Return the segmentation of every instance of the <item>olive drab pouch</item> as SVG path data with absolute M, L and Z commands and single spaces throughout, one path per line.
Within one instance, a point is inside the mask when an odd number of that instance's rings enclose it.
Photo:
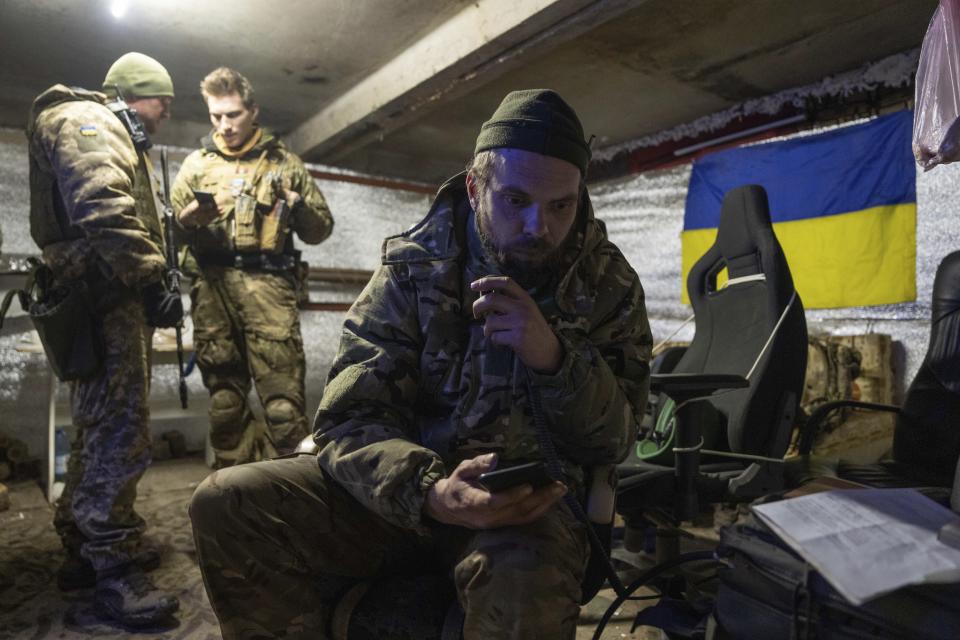
M 94 314 L 87 283 L 81 280 L 54 284 L 51 270 L 35 258 L 30 258 L 31 271 L 25 289 L 9 291 L 0 306 L 0 327 L 14 295 L 18 296 L 22 309 L 27 312 L 36 329 L 53 372 L 62 381 L 82 379 L 93 375 L 101 368 L 103 351 L 100 331 Z
M 260 241 L 259 247 L 262 252 L 275 254 L 282 252 L 285 242 L 285 233 L 284 229 L 289 209 L 284 199 L 279 199 L 274 205 L 270 212 L 264 216 L 261 228 Z
M 234 246 L 237 251 L 256 251 L 259 247 L 259 233 L 257 227 L 257 201 L 255 197 L 247 193 L 241 193 L 235 198 L 234 207 Z
M 262 222 L 259 218 L 258 211 L 258 199 L 255 194 L 266 159 L 267 151 L 265 150 L 258 159 L 251 181 L 236 196 L 234 202 L 234 217 L 233 236 L 235 250 L 239 252 L 254 252 L 260 250 L 260 227 Z
M 283 168 L 286 163 L 286 157 L 277 170 L 268 173 L 265 181 L 269 187 L 268 192 L 272 205 L 269 211 L 263 218 L 260 234 L 260 250 L 266 253 L 279 254 L 284 250 L 289 229 L 290 206 L 286 200 L 285 185 L 283 178 Z

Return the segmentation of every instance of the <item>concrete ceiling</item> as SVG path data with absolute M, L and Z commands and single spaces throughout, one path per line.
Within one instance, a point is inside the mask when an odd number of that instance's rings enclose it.
M 113 18 L 109 8 L 122 0 L 3 0 L 0 4 L 0 125 L 21 127 L 32 97 L 55 82 L 98 88 L 106 67 L 121 53 L 134 49 L 154 56 L 169 67 L 178 91 L 173 117 L 158 141 L 192 147 L 208 127 L 197 83 L 211 69 L 224 63 L 246 73 L 256 88 L 265 124 L 285 134 L 289 143 L 308 160 L 376 174 L 434 183 L 459 169 L 470 156 L 477 129 L 509 89 L 549 86 L 558 90 L 578 109 L 589 133 L 596 133 L 598 146 L 613 145 L 692 120 L 746 100 L 808 83 L 920 45 L 937 0 L 684 0 L 284 0 L 275 2 L 192 0 L 127 0 L 126 16 Z

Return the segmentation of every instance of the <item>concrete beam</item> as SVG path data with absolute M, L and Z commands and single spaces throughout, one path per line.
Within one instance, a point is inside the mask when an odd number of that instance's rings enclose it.
M 646 0 L 477 0 L 395 57 L 389 62 L 325 106 L 288 135 L 287 142 L 295 152 L 313 161 L 331 162 L 383 137 L 387 133 L 422 116 L 425 108 L 435 107 L 441 101 L 462 95 L 496 78 L 532 55 L 542 53 L 640 4 Z

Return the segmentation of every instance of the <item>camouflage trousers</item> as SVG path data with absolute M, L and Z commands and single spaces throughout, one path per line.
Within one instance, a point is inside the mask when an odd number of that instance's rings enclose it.
M 575 638 L 582 579 L 590 551 L 585 530 L 561 505 L 531 525 L 480 531 L 435 524 L 426 535 L 394 526 L 362 506 L 321 470 L 315 456 L 302 455 L 215 471 L 198 488 L 189 504 L 198 557 L 209 599 L 218 618 L 224 639 L 330 638 L 331 615 L 340 596 L 363 580 L 395 574 L 422 574 L 436 567 L 450 575 L 465 613 L 464 635 L 465 640 L 518 639 L 562 640 Z
M 308 433 L 304 391 L 305 359 L 300 329 L 296 290 L 292 275 L 249 271 L 223 267 L 208 267 L 194 282 L 191 293 L 195 349 L 204 383 L 211 395 L 209 409 L 211 443 L 216 455 L 216 467 L 222 467 L 257 460 L 292 451 Z M 252 381 L 264 410 L 266 429 L 255 418 L 247 402 Z
M 148 426 L 149 412 L 150 348 L 153 330 L 146 325 L 142 304 L 137 296 L 126 294 L 108 309 L 98 312 L 104 344 L 104 365 L 99 373 L 89 378 L 71 383 L 71 407 L 73 423 L 77 431 L 68 464 L 64 490 L 57 504 L 54 525 L 68 552 L 81 554 L 99 571 L 130 562 L 146 523 L 134 510 L 137 484 L 151 460 L 151 443 Z

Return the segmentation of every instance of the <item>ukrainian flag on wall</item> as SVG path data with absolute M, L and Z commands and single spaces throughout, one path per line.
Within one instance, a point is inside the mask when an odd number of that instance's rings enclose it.
M 685 282 L 690 269 L 715 240 L 723 195 L 731 189 L 747 184 L 759 184 L 767 190 L 775 233 L 786 255 L 798 293 L 807 308 L 830 308 L 894 303 L 915 300 L 916 212 L 916 173 L 911 149 L 912 111 L 904 110 L 857 125 L 796 139 L 729 150 L 704 156 L 693 163 L 685 210 L 682 250 L 683 301 L 689 302 Z

